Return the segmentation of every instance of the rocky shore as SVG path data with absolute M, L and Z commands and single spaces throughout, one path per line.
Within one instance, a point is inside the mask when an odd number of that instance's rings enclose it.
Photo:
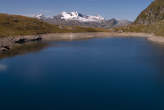
M 21 46 L 22 44 L 34 42 L 46 41 L 50 42 L 51 41 L 61 41 L 66 40 L 68 41 L 73 40 L 86 39 L 95 38 L 112 37 L 144 37 L 151 41 L 164 44 L 164 37 L 160 37 L 152 35 L 153 34 L 137 33 L 125 33 L 105 32 L 100 32 L 98 33 L 62 33 L 64 34 L 59 33 L 53 34 L 37 35 L 21 36 L 14 37 L 10 37 L 0 38 L 0 53 L 3 53 L 8 51 L 16 46 Z
M 4 53 L 8 51 L 16 46 L 20 46 L 25 43 L 34 42 L 36 42 L 37 40 L 37 42 L 42 40 L 42 37 L 39 35 L 35 36 L 25 36 L 21 37 L 23 36 L 13 37 L 9 37 L 1 38 L 0 41 L 0 53 Z

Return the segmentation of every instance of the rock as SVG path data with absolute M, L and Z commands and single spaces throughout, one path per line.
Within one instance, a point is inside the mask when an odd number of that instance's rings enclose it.
M 1 46 L 0 49 L 0 53 L 2 53 L 6 52 L 10 50 L 10 47 L 8 46 Z
M 40 36 L 36 36 L 38 37 L 26 38 L 21 38 L 15 41 L 15 43 L 22 44 L 29 42 L 40 41 L 42 40 L 42 37 Z
M 42 39 L 43 38 L 39 35 L 37 36 L 25 36 L 11 37 L 1 38 L 0 41 L 0 53 L 5 53 L 12 49 L 14 46 L 15 45 L 23 45 L 24 43 L 37 42 L 41 41 Z
M 2 48 L 8 49 L 9 51 L 10 47 L 9 46 L 5 46 Z
M 22 38 L 21 38 L 16 41 L 15 42 L 15 43 L 22 44 L 26 42 L 26 39 Z
M 31 41 L 41 41 L 42 40 L 41 36 L 39 36 L 37 37 L 30 40 Z

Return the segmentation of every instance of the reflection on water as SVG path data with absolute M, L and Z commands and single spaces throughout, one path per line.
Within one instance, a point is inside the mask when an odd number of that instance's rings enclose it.
M 5 71 L 7 68 L 7 66 L 2 64 L 0 64 L 0 72 L 3 71 Z
M 14 52 L 10 56 L 17 55 L 14 53 L 20 53 L 20 55 L 3 59 L 0 60 L 0 64 L 6 65 L 7 70 L 0 72 L 5 74 L 0 74 L 0 109 L 5 110 L 61 110 L 133 110 L 164 110 L 163 104 L 164 100 L 164 47 L 150 42 L 142 38 L 116 38 L 108 38 L 84 40 L 64 42 L 56 42 L 47 44 L 28 46 L 20 52 Z M 56 46 L 48 46 L 53 44 Z
M 33 52 L 37 52 L 49 46 L 49 44 L 44 42 L 35 42 L 33 43 L 27 43 L 23 45 L 18 45 L 16 46 L 12 49 L 5 53 L 1 53 L 0 55 L 0 59 L 11 57 L 18 56 L 16 55 L 21 55 Z

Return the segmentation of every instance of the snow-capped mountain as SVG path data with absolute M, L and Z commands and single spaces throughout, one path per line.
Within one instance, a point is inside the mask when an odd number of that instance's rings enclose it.
M 59 15 L 61 15 L 61 19 L 68 20 L 76 20 L 82 22 L 97 22 L 102 21 L 105 19 L 103 17 L 99 16 L 94 16 L 84 15 L 80 13 L 79 14 L 76 10 L 75 12 L 63 12 Z
M 92 16 L 79 13 L 76 11 L 72 11 L 74 12 L 63 12 L 55 16 L 51 17 L 47 17 L 42 14 L 36 15 L 35 18 L 37 18 L 52 24 L 60 25 L 73 26 L 81 26 L 90 27 L 107 28 L 116 27 L 120 26 L 124 26 L 130 24 L 131 22 L 127 20 L 120 20 L 112 19 L 106 20 L 104 17 L 100 16 Z

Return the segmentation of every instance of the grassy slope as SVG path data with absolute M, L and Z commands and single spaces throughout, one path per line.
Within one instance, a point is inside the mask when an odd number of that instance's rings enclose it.
M 152 24 L 147 25 L 141 24 L 134 24 L 124 27 L 115 28 L 114 31 L 129 32 L 139 32 L 146 33 L 150 33 L 160 36 L 164 36 L 164 21 L 162 21 Z
M 73 32 L 92 32 L 107 31 L 103 29 L 94 28 L 76 27 L 70 27 L 60 26 L 49 24 L 40 20 L 33 18 L 22 16 L 16 15 L 0 14 L 0 37 L 12 36 L 25 35 L 43 34 L 48 33 L 56 33 Z
M 154 0 L 146 9 L 142 11 L 135 21 L 135 24 L 150 24 L 155 22 L 159 22 L 160 20 L 164 20 L 164 0 Z
M 156 0 L 153 2 L 142 12 L 141 13 L 137 18 L 135 22 L 131 25 L 125 27 L 121 27 L 113 29 L 114 31 L 129 32 L 139 32 L 148 33 L 152 33 L 159 36 L 164 36 L 164 0 Z

